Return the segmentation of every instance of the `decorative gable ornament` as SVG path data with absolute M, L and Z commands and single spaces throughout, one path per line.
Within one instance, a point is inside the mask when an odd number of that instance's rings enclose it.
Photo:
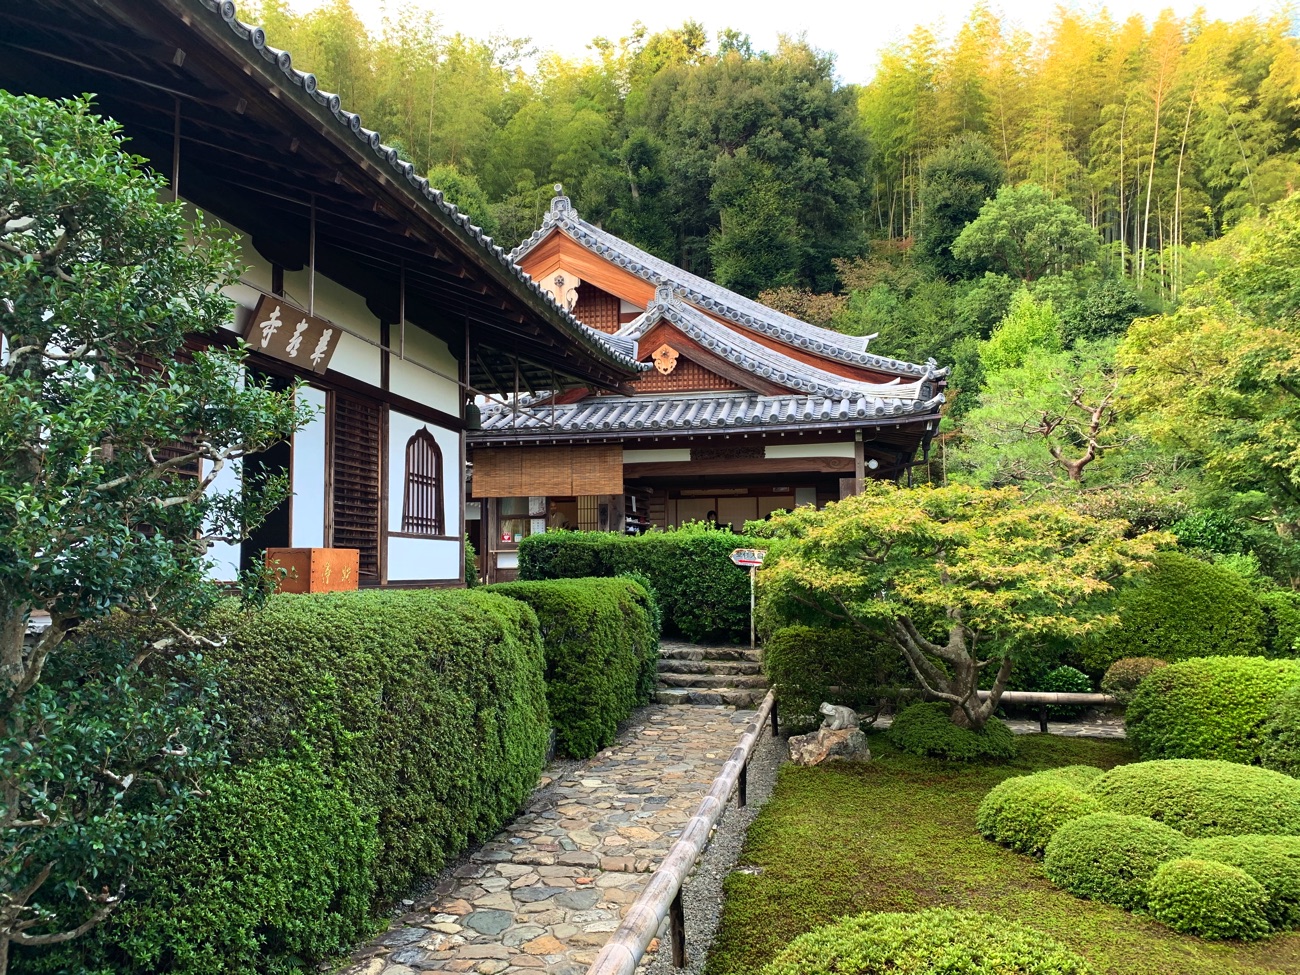
M 555 302 L 566 310 L 572 312 L 576 305 L 578 298 L 577 288 L 583 283 L 577 276 L 562 270 L 558 270 L 542 282 L 543 289 Z
M 655 367 L 662 375 L 668 375 L 675 369 L 679 355 L 677 351 L 665 343 L 659 347 L 652 355 Z

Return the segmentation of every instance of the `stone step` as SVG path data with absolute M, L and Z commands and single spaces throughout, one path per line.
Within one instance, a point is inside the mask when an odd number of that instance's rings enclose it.
M 736 661 L 661 659 L 658 662 L 658 671 L 685 674 L 712 674 L 721 675 L 744 674 L 761 674 L 761 664 L 755 661 Z
M 752 650 L 747 647 L 721 646 L 674 645 L 667 643 L 661 646 L 660 655 L 661 659 L 699 661 L 707 660 L 730 661 L 750 661 L 757 662 L 761 660 L 761 650 Z
M 673 705 L 729 705 L 740 708 L 755 708 L 762 702 L 767 692 L 764 688 L 727 689 L 700 687 L 675 687 L 656 690 L 655 699 L 657 703 Z
M 767 682 L 763 675 L 741 674 L 728 675 L 691 673 L 674 673 L 661 671 L 658 676 L 660 685 L 671 687 L 682 687 L 749 688 L 767 688 Z

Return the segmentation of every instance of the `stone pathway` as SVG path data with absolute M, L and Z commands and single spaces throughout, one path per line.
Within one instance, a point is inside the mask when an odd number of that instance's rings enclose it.
M 359 975 L 410 975 L 424 971 L 476 972 L 488 975 L 547 972 L 556 975 L 582 975 L 639 894 L 706 793 L 755 712 L 725 706 L 656 704 L 640 710 L 612 747 L 584 762 L 552 766 L 520 816 L 501 833 L 476 851 L 377 939 L 354 953 L 350 972 Z

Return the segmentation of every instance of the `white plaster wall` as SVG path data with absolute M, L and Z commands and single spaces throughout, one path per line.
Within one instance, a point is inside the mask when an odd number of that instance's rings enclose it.
M 389 498 L 388 531 L 400 533 L 404 498 L 405 450 L 407 441 L 420 429 L 427 428 L 434 437 L 442 452 L 442 478 L 445 531 L 451 540 L 389 537 L 388 542 L 388 576 L 391 583 L 409 580 L 445 580 L 461 578 L 463 573 L 459 539 L 464 534 L 464 526 L 460 519 L 460 504 L 463 476 L 460 460 L 460 434 L 396 411 L 389 411 Z
M 843 443 L 820 443 L 769 445 L 765 449 L 765 459 L 789 459 L 819 457 L 854 457 L 854 442 Z
M 208 554 L 210 564 L 208 572 L 209 578 L 222 582 L 234 582 L 239 575 L 241 549 L 238 543 L 217 542 L 210 547 Z M 237 494 L 242 493 L 242 465 L 236 461 L 225 465 L 208 489 L 211 493 L 233 491 Z M 211 471 L 212 463 L 205 460 L 202 464 L 202 472 L 205 476 Z
M 460 416 L 460 400 L 457 383 L 452 377 L 459 375 L 459 363 L 445 342 L 408 322 L 405 328 L 404 344 L 396 326 L 390 329 L 390 347 L 392 351 L 389 369 L 390 391 L 396 394 L 455 416 Z M 436 375 L 422 366 L 428 366 L 443 375 Z M 404 358 L 399 357 L 399 352 L 404 353 Z
M 689 448 L 625 449 L 623 453 L 623 462 L 627 464 L 632 463 L 677 462 L 687 461 L 691 460 Z
M 324 527 L 326 502 L 325 489 L 325 476 L 327 467 L 326 446 L 326 418 L 325 411 L 326 395 L 324 391 L 309 386 L 302 389 L 301 395 L 317 413 L 309 424 L 295 433 L 292 445 L 292 491 L 291 545 L 295 547 L 325 547 Z

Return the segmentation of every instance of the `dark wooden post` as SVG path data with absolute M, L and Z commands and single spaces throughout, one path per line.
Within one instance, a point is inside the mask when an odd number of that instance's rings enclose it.
M 685 936 L 683 898 L 682 890 L 680 886 L 670 906 L 669 912 L 672 965 L 678 969 L 686 966 Z
M 778 702 L 774 699 L 770 713 L 771 723 L 771 731 L 773 738 L 777 737 L 779 733 Z
M 741 768 L 738 780 L 738 803 L 739 807 L 745 807 L 747 803 L 747 760 Z
M 1044 734 L 1048 733 L 1048 705 L 1041 705 L 1039 711 L 1040 732 Z

